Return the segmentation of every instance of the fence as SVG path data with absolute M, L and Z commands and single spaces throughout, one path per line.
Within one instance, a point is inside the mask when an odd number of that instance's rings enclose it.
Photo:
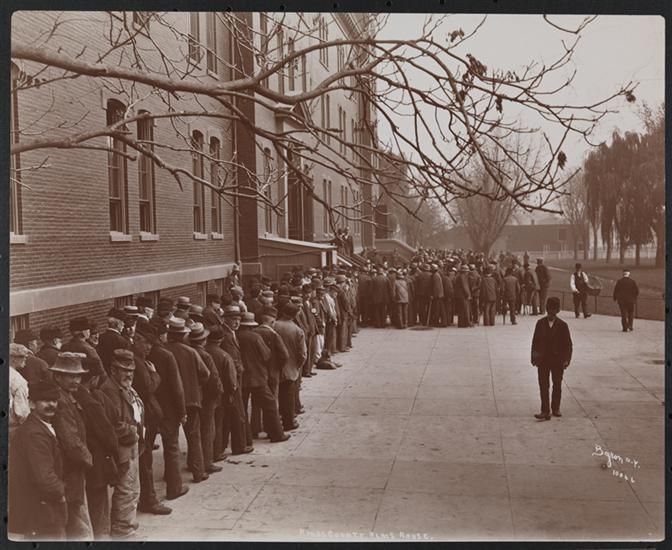
M 530 258 L 532 264 L 535 258 L 541 257 L 547 260 L 570 259 L 574 259 L 574 253 L 573 249 L 565 249 L 567 250 L 517 251 L 511 251 L 511 255 L 520 256 L 521 260 L 526 251 Z M 640 257 L 643 259 L 651 259 L 656 257 L 656 246 L 643 246 L 640 251 Z M 631 260 L 635 258 L 636 252 L 633 246 L 625 251 L 624 257 Z M 598 247 L 597 252 L 597 259 L 606 259 L 606 248 Z M 617 247 L 612 250 L 612 257 L 614 262 L 618 263 L 619 252 Z M 584 255 L 583 250 L 579 250 L 577 259 L 580 261 L 584 259 Z M 593 255 L 592 248 L 589 252 L 588 259 L 592 261 Z
M 665 304 L 662 295 L 660 298 L 644 297 L 639 296 L 635 306 L 635 318 L 643 319 L 665 321 Z M 613 301 L 612 295 L 599 295 L 595 296 L 588 296 L 588 312 L 604 315 L 620 316 L 620 310 L 617 303 Z M 574 311 L 573 293 L 568 291 L 560 291 L 551 289 L 548 295 L 558 297 L 561 302 L 561 310 L 568 311 Z

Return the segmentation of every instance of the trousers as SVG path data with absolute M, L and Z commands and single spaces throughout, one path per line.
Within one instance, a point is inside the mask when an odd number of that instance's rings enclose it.
M 247 411 L 250 398 L 253 406 L 257 405 L 262 412 L 264 417 L 264 423 L 271 441 L 277 441 L 281 439 L 283 434 L 283 430 L 275 398 L 267 384 L 263 386 L 249 387 L 243 389 L 243 396 L 244 410 Z
M 618 302 L 618 303 L 621 314 L 621 318 L 622 326 L 623 330 L 633 329 L 634 310 L 635 302 L 622 302 Z
M 200 412 L 200 422 L 201 440 L 203 460 L 203 466 L 206 471 L 212 466 L 214 458 L 214 454 L 213 450 L 214 446 L 215 428 L 215 416 L 216 402 L 212 400 L 205 400 L 204 398 Z
M 282 380 L 279 385 L 279 411 L 284 429 L 288 430 L 292 428 L 295 420 L 296 410 L 296 388 L 297 382 L 289 380 Z
M 183 427 L 187 443 L 187 467 L 192 473 L 195 479 L 202 478 L 205 468 L 201 435 L 201 418 L 200 407 L 193 407 L 187 407 L 187 420 Z
M 137 443 L 130 450 L 130 458 L 127 464 L 120 466 L 118 482 L 114 487 L 111 502 L 111 537 L 115 538 L 126 535 L 133 531 L 136 520 L 140 491 L 138 446 Z
M 587 293 L 583 292 L 573 292 L 573 301 L 574 305 L 575 315 L 578 318 L 580 314 L 580 309 L 581 309 L 585 318 L 588 314 L 587 307 Z
M 89 512 L 94 538 L 97 540 L 109 536 L 110 532 L 110 501 L 107 484 L 101 487 L 91 487 L 87 482 L 86 491 Z
M 543 366 L 537 366 L 538 372 L 538 379 L 541 401 L 541 414 L 547 414 L 552 411 L 556 412 L 560 410 L 561 394 L 561 390 L 564 368 L 560 365 L 555 365 L 551 366 L 547 365 Z M 550 387 L 549 377 L 551 377 L 553 384 L 549 410 L 549 385 Z
M 546 301 L 548 296 L 549 286 L 540 286 L 539 295 L 539 306 L 540 312 L 543 316 L 546 312 Z
M 483 303 L 483 322 L 484 326 L 494 326 L 495 322 L 496 302 L 494 301 L 488 301 Z

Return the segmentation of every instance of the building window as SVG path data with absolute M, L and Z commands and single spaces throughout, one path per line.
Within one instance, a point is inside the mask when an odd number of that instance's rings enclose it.
M 339 151 L 342 155 L 346 153 L 347 129 L 347 124 L 346 113 L 344 109 L 340 106 L 338 107 L 339 129 Z
M 207 70 L 216 74 L 218 70 L 217 43 L 217 32 L 216 34 L 217 17 L 216 12 L 206 12 L 206 62 Z
M 293 59 L 289 62 L 288 69 L 288 85 L 289 91 L 295 91 L 295 83 L 297 63 L 297 59 Z M 295 43 L 293 39 L 288 39 L 288 56 L 294 55 L 295 51 Z
M 308 80 L 307 61 L 307 57 L 304 53 L 301 57 L 301 69 L 302 91 L 306 92 L 308 88 Z
M 140 224 L 140 231 L 150 233 L 155 233 L 156 228 L 155 219 L 155 194 L 154 163 L 150 157 L 140 154 L 138 161 L 138 176 L 139 198 Z M 137 121 L 137 128 L 138 142 L 149 150 L 153 150 L 153 119 L 142 119 Z
M 279 28 L 277 32 L 277 61 L 284 59 L 284 33 L 282 28 Z M 280 94 L 285 94 L 285 71 L 284 66 L 282 69 L 278 70 L 277 74 L 278 78 L 278 90 Z
M 207 298 L 208 286 L 208 282 L 206 281 L 197 283 L 197 296 L 199 300 L 197 303 L 202 304 L 206 304 Z
M 328 42 L 328 28 L 325 17 L 320 17 L 318 24 L 318 36 L 321 43 L 325 43 Z M 319 50 L 319 60 L 327 69 L 329 60 L 328 57 L 328 48 L 324 47 Z
M 355 160 L 356 156 L 356 151 L 355 147 L 356 141 L 356 125 L 355 120 L 353 117 L 351 120 L 351 141 L 350 139 L 351 147 L 351 151 L 353 160 Z
M 323 138 L 327 144 L 330 144 L 330 134 L 327 132 L 331 125 L 330 120 L 330 99 L 329 95 L 325 93 L 321 98 L 321 125 L 323 132 Z
M 205 199 L 205 192 L 204 185 L 197 181 L 193 181 L 193 211 L 194 233 L 205 233 L 205 211 L 204 207 Z M 202 133 L 195 130 L 192 134 L 192 165 L 193 175 L 197 178 L 203 179 L 204 173 L 204 159 L 203 155 L 204 145 L 204 138 Z
M 260 13 L 260 64 L 260 69 L 265 71 L 267 62 L 268 48 L 268 15 L 265 13 Z M 269 87 L 269 82 L 268 77 L 261 81 L 261 86 L 267 88 Z
M 13 340 L 16 334 L 20 330 L 25 330 L 30 328 L 29 321 L 29 314 L 20 315 L 14 316 L 10 318 L 10 325 L 11 339 Z
M 134 305 L 134 299 L 133 295 L 128 295 L 126 296 L 122 296 L 114 298 L 114 307 L 117 309 L 122 309 L 126 306 L 130 306 Z
M 142 29 L 148 32 L 149 28 L 150 20 L 152 12 L 144 11 L 133 11 L 133 25 L 137 28 Z
M 22 234 L 21 180 L 22 182 L 20 154 L 10 155 L 10 232 L 16 234 Z M 21 74 L 17 66 L 11 63 L 11 99 L 10 119 L 11 144 L 19 143 L 20 129 L 19 125 L 18 96 L 18 85 Z
M 273 232 L 273 216 L 272 203 L 273 199 L 272 186 L 272 156 L 269 148 L 265 148 L 263 152 L 264 153 L 263 166 L 263 185 L 265 201 L 264 209 L 265 215 L 265 230 L 268 234 Z
M 121 233 L 128 233 L 128 182 L 126 150 L 126 145 L 121 141 L 111 136 L 108 141 L 109 150 L 108 155 L 109 204 L 110 222 L 110 230 Z M 123 104 L 115 100 L 107 100 L 106 121 L 108 126 L 115 124 L 124 119 L 125 109 Z M 126 126 L 121 126 L 120 130 L 125 130 Z
M 220 153 L 220 141 L 213 137 L 210 141 L 210 180 L 212 185 L 218 187 L 221 185 L 219 175 L 220 165 L 219 167 Z M 221 195 L 213 189 L 211 192 L 211 229 L 212 233 L 222 234 L 221 208 Z
M 191 12 L 189 15 L 189 20 L 190 28 L 188 38 L 189 59 L 193 64 L 197 65 L 200 63 L 202 54 L 200 43 L 200 29 L 199 12 Z
M 329 205 L 328 184 L 327 180 L 323 178 L 323 198 L 324 204 L 323 209 L 324 207 L 323 226 L 323 231 L 326 235 L 329 232 L 328 211 L 327 205 Z
M 337 53 L 337 71 L 340 72 L 345 69 L 345 46 L 338 46 Z M 340 79 L 341 84 L 344 85 L 344 79 Z

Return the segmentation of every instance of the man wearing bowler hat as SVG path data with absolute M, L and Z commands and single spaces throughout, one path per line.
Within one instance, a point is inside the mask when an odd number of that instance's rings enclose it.
M 613 292 L 613 299 L 618 303 L 621 314 L 622 330 L 624 332 L 633 331 L 633 322 L 635 305 L 639 292 L 637 284 L 630 276 L 630 270 L 624 267 L 622 278 L 617 281 Z
M 188 337 L 190 346 L 195 349 L 211 374 L 202 388 L 202 402 L 200 412 L 201 439 L 205 472 L 209 474 L 221 471 L 222 467 L 213 463 L 215 458 L 213 449 L 215 434 L 215 410 L 221 403 L 221 396 L 223 392 L 222 384 L 217 367 L 212 357 L 205 349 L 206 339 L 210 332 L 198 321 L 192 327 Z
M 17 331 L 14 337 L 14 343 L 24 345 L 30 352 L 26 358 L 26 364 L 21 374 L 29 382 L 40 380 L 51 380 L 52 376 L 48 369 L 49 365 L 42 359 L 36 356 L 39 349 L 37 335 L 30 329 L 22 329 Z
M 77 317 L 70 320 L 69 327 L 72 337 L 68 342 L 63 345 L 62 351 L 67 352 L 83 353 L 86 357 L 83 361 L 83 366 L 90 371 L 92 379 L 92 387 L 97 387 L 103 382 L 106 375 L 101 359 L 95 348 L 88 343 L 87 339 L 90 335 L 90 321 L 85 317 Z
M 111 308 L 107 313 L 107 327 L 100 335 L 97 350 L 102 362 L 104 369 L 108 372 L 114 350 L 119 349 L 130 349 L 131 345 L 128 339 L 122 336 L 125 321 L 127 317 L 125 313 L 121 310 L 116 308 Z
M 541 412 L 534 415 L 537 420 L 543 421 L 551 419 L 551 415 L 560 417 L 561 388 L 564 371 L 569 365 L 572 357 L 572 341 L 567 323 L 556 316 L 560 310 L 560 300 L 556 297 L 549 297 L 546 304 L 547 316 L 537 321 L 532 342 L 531 359 L 532 366 L 537 367 L 541 401 Z M 549 407 L 549 377 L 552 377 L 553 388 Z
M 112 539 L 121 539 L 132 535 L 139 527 L 136 518 L 140 492 L 139 457 L 143 449 L 144 404 L 132 385 L 134 376 L 135 364 L 133 352 L 127 349 L 118 349 L 113 351 L 110 367 L 110 375 L 100 388 L 113 405 L 117 419 L 115 428 L 118 442 L 118 461 L 119 467 L 118 478 L 113 490 L 110 509 L 111 533 Z
M 63 334 L 60 328 L 56 326 L 50 326 L 40 329 L 40 338 L 42 345 L 40 349 L 36 356 L 43 360 L 50 366 L 54 364 L 62 347 Z
M 60 393 L 59 386 L 50 381 L 38 380 L 29 384 L 28 395 L 31 411 L 25 422 L 17 430 L 10 445 L 8 484 L 8 533 L 21 535 L 29 540 L 62 540 L 66 537 L 67 506 L 63 476 L 63 461 L 61 449 L 52 422 L 57 410 Z
M 198 483 L 208 479 L 209 475 L 205 470 L 201 433 L 200 417 L 203 398 L 202 388 L 210 376 L 210 372 L 196 350 L 184 343 L 184 338 L 190 331 L 186 326 L 184 319 L 173 317 L 169 323 L 166 347 L 174 356 L 179 368 L 183 387 L 187 419 L 183 426 L 187 442 L 187 467 L 192 473 L 194 482 Z
M 79 386 L 83 374 L 88 372 L 82 365 L 82 361 L 87 358 L 85 354 L 73 352 L 62 352 L 50 369 L 53 374 L 54 381 L 59 387 L 58 407 L 53 421 L 53 425 L 63 452 L 63 472 L 68 513 L 66 532 L 68 540 L 93 540 L 93 533 L 85 488 L 86 473 L 92 466 L 92 456 L 88 448 L 85 423 L 81 410 L 74 396 Z
M 243 401 L 246 413 L 248 408 L 248 402 L 251 396 L 252 405 L 257 407 L 263 412 L 264 420 L 268 433 L 271 442 L 278 442 L 288 440 L 289 436 L 283 432 L 274 396 L 271 391 L 268 382 L 268 365 L 271 358 L 271 350 L 265 343 L 262 337 L 253 329 L 258 326 L 253 313 L 249 312 L 243 312 L 241 319 L 238 337 L 243 364 L 245 369 L 243 375 Z

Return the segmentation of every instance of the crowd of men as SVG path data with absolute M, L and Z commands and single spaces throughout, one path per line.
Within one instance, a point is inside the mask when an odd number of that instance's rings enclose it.
M 191 303 L 190 297 L 162 298 L 155 304 L 141 295 L 132 306 L 107 311 L 106 328 L 99 333 L 87 317 L 70 318 L 68 341 L 59 326 L 42 327 L 38 335 L 29 329 L 17 331 L 10 349 L 10 402 L 9 531 L 12 536 L 32 540 L 64 540 L 125 539 L 138 530 L 137 512 L 168 515 L 173 510 L 157 497 L 152 452 L 162 448 L 167 501 L 179 498 L 189 491 L 182 478 L 179 433 L 182 427 L 187 444 L 186 466 L 196 484 L 221 471 L 228 452 L 238 455 L 252 452 L 254 438 L 266 438 L 272 443 L 285 442 L 299 425 L 297 417 L 305 411 L 301 403 L 302 382 L 318 374 L 317 369 L 332 370 L 341 366 L 333 355 L 350 350 L 357 327 L 357 279 L 352 271 L 312 269 L 287 274 L 277 283 L 265 277 L 253 283 L 246 297 L 235 272 L 223 295 L 208 294 L 205 305 Z
M 83 316 L 69 319 L 69 340 L 58 326 L 45 326 L 36 334 L 30 329 L 16 331 L 10 350 L 10 400 L 9 533 L 32 540 L 49 539 L 84 540 L 130 537 L 138 530 L 137 513 L 168 514 L 173 510 L 157 497 L 152 452 L 162 449 L 166 500 L 178 499 L 189 491 L 181 476 L 180 428 L 187 442 L 186 466 L 196 484 L 223 470 L 219 463 L 229 456 L 253 452 L 254 439 L 264 438 L 273 443 L 285 442 L 299 425 L 303 382 L 318 374 L 317 369 L 332 370 L 342 366 L 333 357 L 351 349 L 353 338 L 361 326 L 405 328 L 414 325 L 471 327 L 479 323 L 494 325 L 496 312 L 509 316 L 512 325 L 524 307 L 533 315 L 544 314 L 551 277 L 541 258 L 534 269 L 510 255 L 491 260 L 470 251 L 421 250 L 411 262 L 394 266 L 369 262 L 359 268 L 323 267 L 285 273 L 279 282 L 265 277 L 251 281 L 244 293 L 237 269 L 227 278 L 223 295 L 208 294 L 203 305 L 192 303 L 189 297 L 163 297 L 156 303 L 141 295 L 134 304 L 108 310 L 104 331 Z M 578 263 L 569 283 L 575 293 L 576 317 L 581 306 L 587 318 L 585 296 L 588 280 Z M 619 304 L 633 294 L 632 281 L 619 282 Z M 623 330 L 632 330 L 632 319 L 624 314 Z M 554 297 L 554 313 L 560 308 Z

